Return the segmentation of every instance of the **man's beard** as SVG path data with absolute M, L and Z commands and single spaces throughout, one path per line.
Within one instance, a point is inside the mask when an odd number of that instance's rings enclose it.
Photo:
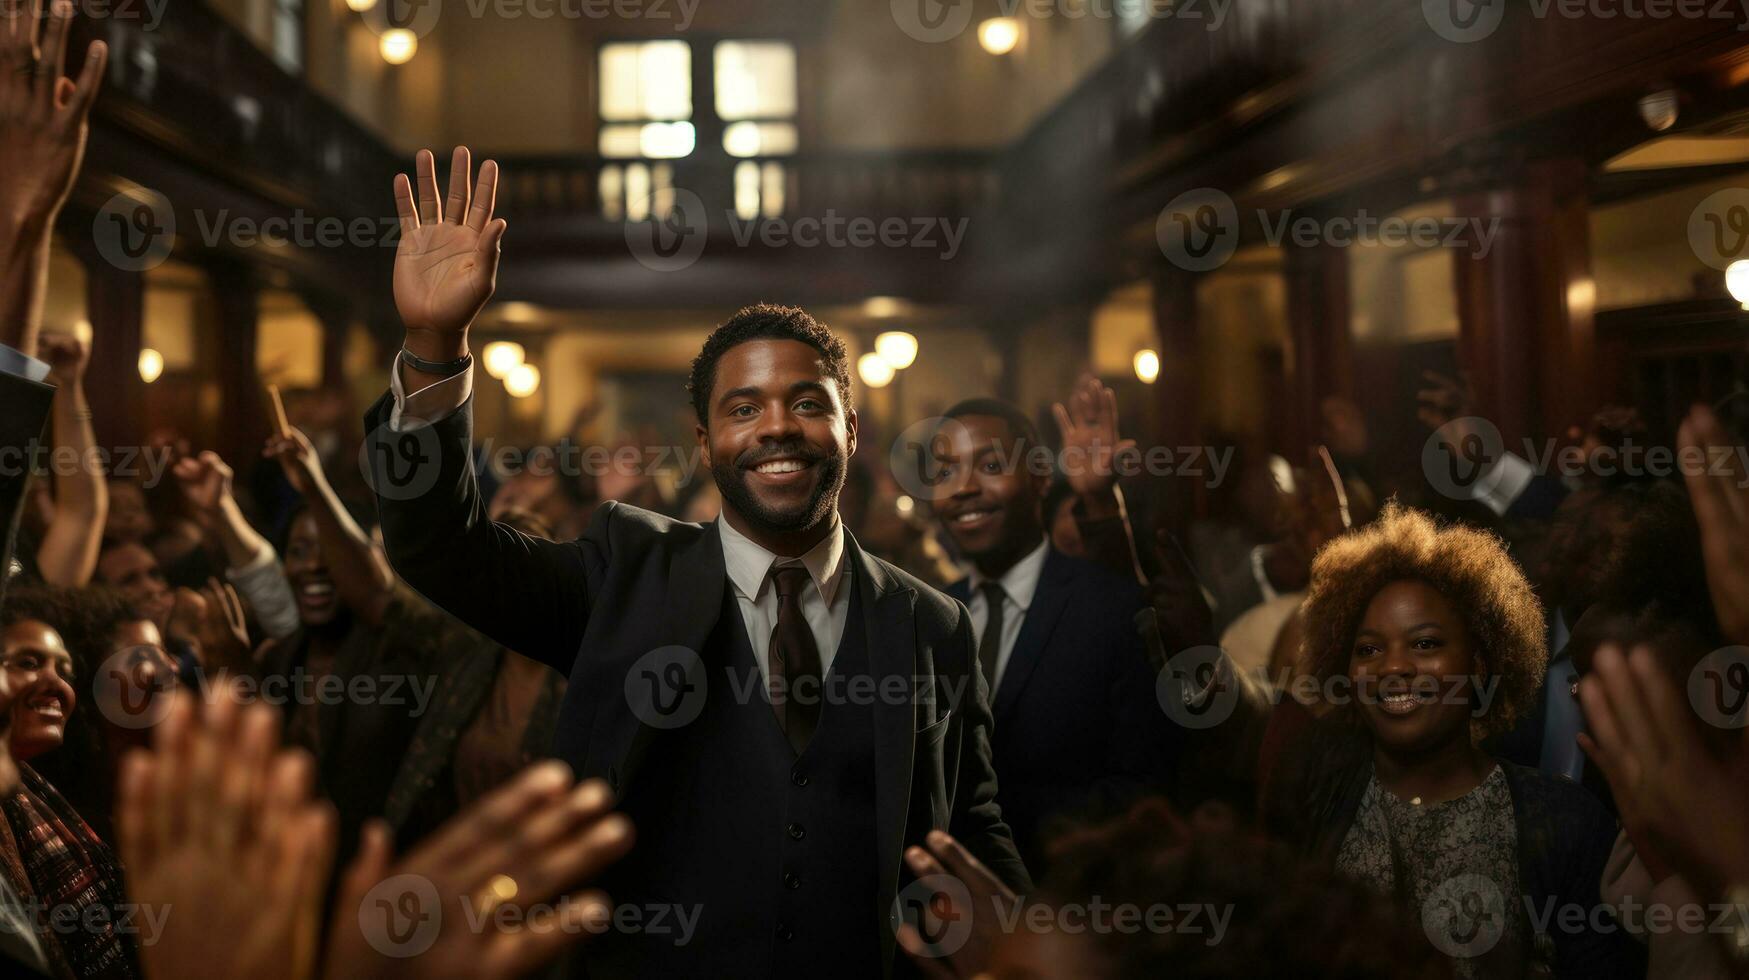
M 821 454 L 812 447 L 798 441 L 763 446 L 742 454 L 735 459 L 713 463 L 711 472 L 725 503 L 758 529 L 775 533 L 802 531 L 816 526 L 832 514 L 847 475 L 847 456 L 837 453 Z M 777 457 L 792 457 L 807 460 L 820 468 L 814 492 L 804 506 L 788 510 L 775 510 L 763 504 L 748 484 L 748 471 L 762 460 Z

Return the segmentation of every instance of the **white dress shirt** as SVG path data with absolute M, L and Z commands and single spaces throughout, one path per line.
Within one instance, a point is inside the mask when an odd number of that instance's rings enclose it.
M 1032 603 L 1049 548 L 1049 540 L 1045 540 L 996 580 L 1005 594 L 1001 635 L 999 639 L 998 654 L 991 688 L 992 692 L 999 686 L 1021 631 L 1026 613 Z M 970 600 L 968 607 L 975 637 L 975 647 L 981 649 L 985 625 L 989 618 L 989 608 L 981 589 L 982 584 L 991 580 L 983 576 L 974 568 L 970 573 Z
M 454 376 L 442 380 L 410 394 L 406 392 L 401 375 L 401 359 L 398 353 L 390 370 L 390 386 L 394 401 L 390 418 L 390 430 L 398 432 L 439 421 L 459 409 L 471 395 L 472 381 L 472 366 Z
M 834 528 L 820 543 L 799 558 L 781 558 L 740 533 L 724 518 L 716 522 L 721 537 L 727 573 L 734 590 L 754 655 L 762 675 L 769 681 L 770 643 L 779 612 L 779 601 L 770 571 L 775 566 L 803 565 L 807 569 L 814 588 L 804 590 L 800 606 L 820 654 L 823 677 L 829 672 L 847 624 L 851 591 L 848 565 L 844 558 L 844 534 L 842 524 L 834 518 Z
M 34 382 L 44 382 L 49 372 L 49 365 L 45 362 L 29 356 L 7 345 L 0 344 L 0 372 L 24 378 Z

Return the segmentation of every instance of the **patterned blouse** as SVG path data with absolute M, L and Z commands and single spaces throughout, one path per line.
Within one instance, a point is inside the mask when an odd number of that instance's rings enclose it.
M 1402 800 L 1385 790 L 1374 775 L 1367 787 L 1358 814 L 1338 853 L 1337 867 L 1345 873 L 1395 898 L 1421 922 L 1432 945 L 1451 958 L 1459 980 L 1524 977 L 1529 966 L 1528 931 L 1518 884 L 1517 829 L 1511 793 L 1503 770 L 1497 767 L 1477 788 L 1459 798 L 1429 806 Z

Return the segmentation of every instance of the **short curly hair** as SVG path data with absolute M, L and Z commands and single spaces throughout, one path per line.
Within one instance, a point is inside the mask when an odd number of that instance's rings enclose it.
M 1301 655 L 1305 670 L 1321 683 L 1347 674 L 1352 648 L 1367 606 L 1387 586 L 1400 581 L 1422 581 L 1450 601 L 1463 618 L 1486 675 L 1497 681 L 1496 695 L 1470 726 L 1475 743 L 1511 729 L 1532 703 L 1539 691 L 1547 661 L 1546 627 L 1542 607 L 1530 583 L 1496 535 L 1460 525 L 1439 526 L 1430 515 L 1392 502 L 1372 524 L 1331 541 L 1316 554 L 1302 611 L 1305 629 Z
M 756 304 L 742 309 L 713 331 L 692 363 L 687 387 L 700 425 L 707 425 L 709 405 L 714 386 L 717 363 L 725 352 L 741 344 L 758 339 L 787 339 L 805 343 L 819 351 L 831 376 L 836 383 L 846 410 L 850 409 L 852 400 L 846 346 L 831 330 L 800 308 L 766 304 Z

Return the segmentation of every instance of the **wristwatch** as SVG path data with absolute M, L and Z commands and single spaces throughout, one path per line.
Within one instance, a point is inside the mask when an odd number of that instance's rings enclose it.
M 471 351 L 457 360 L 439 362 L 422 359 L 403 347 L 400 356 L 407 365 L 422 373 L 448 377 L 460 374 L 470 366 L 472 361 Z

